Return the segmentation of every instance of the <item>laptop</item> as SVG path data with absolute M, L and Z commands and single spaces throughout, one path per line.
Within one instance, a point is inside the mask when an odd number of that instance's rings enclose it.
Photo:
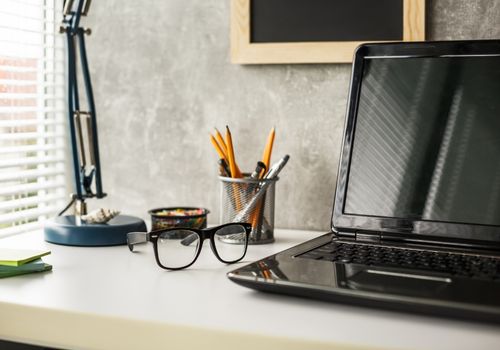
M 337 178 L 330 232 L 289 249 L 229 272 L 227 278 L 241 285 L 262 291 L 280 293 L 341 303 L 489 322 L 500 322 L 500 40 L 472 41 L 368 44 L 361 46 L 355 51 L 341 155 Z

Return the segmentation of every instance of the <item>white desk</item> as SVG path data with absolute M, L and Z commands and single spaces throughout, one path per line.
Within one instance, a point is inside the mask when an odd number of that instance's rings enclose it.
M 66 247 L 45 243 L 40 232 L 0 240 L 1 247 L 49 248 L 53 253 L 43 259 L 54 266 L 52 272 L 20 276 L 0 280 L 0 339 L 71 349 L 242 349 L 308 349 L 357 348 L 441 349 L 500 349 L 500 328 L 482 324 L 461 322 L 368 309 L 258 292 L 238 286 L 227 279 L 225 273 L 243 264 L 225 266 L 212 255 L 207 241 L 197 262 L 188 270 L 173 272 L 164 271 L 156 265 L 151 244 L 138 247 L 141 253 L 131 254 L 126 246 L 99 248 Z M 277 230 L 275 244 L 250 247 L 245 261 L 250 262 L 319 235 L 322 233 L 287 230 Z

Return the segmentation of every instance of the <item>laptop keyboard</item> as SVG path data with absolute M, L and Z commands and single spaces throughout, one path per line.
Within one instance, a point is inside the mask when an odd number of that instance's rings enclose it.
M 457 276 L 494 280 L 500 280 L 500 258 L 486 257 L 462 254 L 409 249 L 376 245 L 343 243 L 334 241 L 309 251 L 298 256 L 298 257 L 319 260 L 325 260 L 334 262 L 353 263 L 379 267 L 386 267 L 409 268 L 450 274 Z

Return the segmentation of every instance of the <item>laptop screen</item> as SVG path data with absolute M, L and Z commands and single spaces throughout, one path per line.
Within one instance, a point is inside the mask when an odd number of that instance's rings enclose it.
M 488 225 L 500 225 L 500 56 L 447 57 L 365 58 L 359 95 L 345 199 L 343 210 L 344 214 Z

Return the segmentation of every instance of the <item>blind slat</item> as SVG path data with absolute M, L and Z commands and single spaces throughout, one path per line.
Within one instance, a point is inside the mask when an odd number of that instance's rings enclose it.
M 25 220 L 34 219 L 44 215 L 56 213 L 58 209 L 53 206 L 49 206 L 45 207 L 41 207 L 33 209 L 22 210 L 14 212 L 7 214 L 0 214 L 0 224 L 12 223 L 21 220 Z
M 44 151 L 59 150 L 64 151 L 66 148 L 64 144 L 59 145 L 55 144 L 45 144 L 41 145 L 15 146 L 4 147 L 0 148 L 0 154 L 9 154 L 22 153 Z
M 45 36 L 61 35 L 60 34 L 47 31 L 40 31 L 24 28 L 14 25 L 10 25 L 0 24 L 0 30 L 4 30 L 8 32 L 16 31 L 17 32 L 32 33 L 36 35 L 37 34 Z
M 47 190 L 60 188 L 64 188 L 64 182 L 58 181 L 48 181 L 44 183 L 31 183 L 12 186 L 5 188 L 0 188 L 0 196 L 19 195 L 42 190 Z
M 14 46 L 12 47 L 23 46 L 31 46 L 43 49 L 47 49 L 47 48 L 51 49 L 60 50 L 64 50 L 64 46 L 62 45 L 57 45 L 47 44 L 28 42 L 19 41 L 11 40 L 0 39 L 0 43 L 3 47 L 1 48 L 6 48 L 8 44 Z
M 23 93 L 9 92 L 5 92 L 7 93 L 0 92 L 0 100 L 4 99 L 7 100 L 31 100 L 33 101 L 38 99 L 45 100 L 51 100 L 58 99 L 61 97 L 42 94 L 35 93 L 29 94 Z
M 0 128 L 17 127 L 23 126 L 40 125 L 46 126 L 51 125 L 61 125 L 65 123 L 65 121 L 61 118 L 59 119 L 46 119 L 41 121 L 35 120 L 37 119 L 17 120 L 0 120 Z
M 0 237 L 5 237 L 19 234 L 25 232 L 36 230 L 41 228 L 44 222 L 36 221 L 35 222 L 31 222 L 23 224 L 17 224 L 0 230 Z
M 16 158 L 8 159 L 0 161 L 0 169 L 5 168 L 15 167 L 29 165 L 36 165 L 41 164 L 39 165 L 54 163 L 63 162 L 65 157 L 59 156 L 48 156 L 46 157 L 36 157 Z
M 15 13 L 7 11 L 3 10 L 5 11 L 0 11 L 0 15 L 15 18 L 19 20 L 19 19 L 31 21 L 41 22 L 49 24 L 50 23 L 55 23 L 54 21 L 48 20 L 41 18 L 37 17 L 27 16 L 21 13 Z
M 17 5 L 21 5 L 25 6 L 34 7 L 41 9 L 49 9 L 53 10 L 55 8 L 54 7 L 43 3 L 39 1 L 33 2 L 35 3 L 18 0 L 3 0 L 1 1 L 9 2 L 13 3 Z
M 15 180 L 21 178 L 28 180 L 36 179 L 42 177 L 49 177 L 53 176 L 62 175 L 65 173 L 63 169 L 51 168 L 47 169 L 39 169 L 19 171 L 15 173 L 0 173 L 0 183 Z M 1 209 L 1 204 L 0 207 Z
M 10 107 L 0 106 L 0 114 L 9 113 L 16 113 L 37 112 L 43 113 L 58 112 L 64 112 L 64 109 L 60 108 L 46 108 L 28 107 L 20 106 Z
M 65 200 L 66 196 L 59 194 L 50 194 L 45 196 L 36 196 L 28 197 L 0 202 L 0 211 L 5 211 L 11 209 L 20 208 L 42 204 L 51 203 L 56 201 L 60 201 Z
M 61 87 L 61 88 L 65 87 L 65 85 L 61 83 L 41 83 L 41 84 L 36 80 L 22 80 L 4 79 L 0 79 L 0 85 L 4 85 L 5 87 L 14 86 L 32 86 L 41 88 L 54 87 Z
M 12 141 L 27 140 L 46 139 L 48 140 L 63 137 L 65 136 L 64 132 L 46 132 L 42 133 L 30 132 L 24 132 L 22 133 L 0 134 L 0 141 Z
M 0 70 L 5 72 L 22 73 L 35 73 L 39 72 L 39 69 L 35 68 L 26 67 L 20 66 L 0 65 Z M 65 62 L 62 60 L 56 60 L 53 59 L 49 60 L 41 60 L 46 63 L 57 64 L 62 64 Z M 50 73 L 53 74 L 64 75 L 64 71 L 60 70 L 59 71 L 55 71 Z M 3 55 L 2 55 L 2 57 L 8 57 Z
M 35 100 L 39 99 L 46 100 L 60 99 L 60 96 L 55 96 L 36 93 L 0 93 L 0 100 L 4 99 L 7 100 L 24 100 L 28 99 L 31 100 Z

